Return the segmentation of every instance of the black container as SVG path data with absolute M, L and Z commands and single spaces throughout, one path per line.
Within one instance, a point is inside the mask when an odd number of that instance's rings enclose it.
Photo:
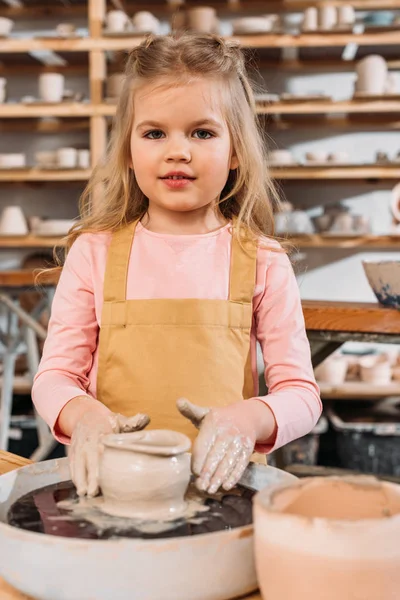
M 337 435 L 337 450 L 341 465 L 344 468 L 377 475 L 389 475 L 400 477 L 400 398 L 389 398 L 374 404 L 361 402 L 348 405 L 336 404 L 335 408 L 331 408 L 327 411 L 327 415 Z

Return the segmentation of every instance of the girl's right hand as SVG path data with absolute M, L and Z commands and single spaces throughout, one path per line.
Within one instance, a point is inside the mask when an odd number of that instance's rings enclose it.
M 90 409 L 83 413 L 73 430 L 68 454 L 72 481 L 76 486 L 78 495 L 92 497 L 97 495 L 99 491 L 99 465 L 103 447 L 100 441 L 104 435 L 112 433 L 126 433 L 140 430 L 146 427 L 150 420 L 146 414 L 139 414 L 129 417 L 114 413 L 105 413 Z

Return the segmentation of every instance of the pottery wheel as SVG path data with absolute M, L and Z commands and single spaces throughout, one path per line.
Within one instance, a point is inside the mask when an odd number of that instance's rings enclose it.
M 7 517 L 8 525 L 28 531 L 61 537 L 84 539 L 98 539 L 135 538 L 148 539 L 193 536 L 218 531 L 224 531 L 251 524 L 252 520 L 252 498 L 254 492 L 242 486 L 237 486 L 233 491 L 211 496 L 198 492 L 192 483 L 187 491 L 202 505 L 202 509 L 187 517 L 169 523 L 166 529 L 151 526 L 151 522 L 144 527 L 135 520 L 109 516 L 101 512 L 96 506 L 96 502 L 86 501 L 83 505 L 78 500 L 74 486 L 70 480 L 37 489 L 22 496 L 10 507 Z M 73 508 L 65 509 L 66 505 Z M 78 511 L 74 508 L 80 506 Z M 80 510 L 81 505 L 85 510 Z

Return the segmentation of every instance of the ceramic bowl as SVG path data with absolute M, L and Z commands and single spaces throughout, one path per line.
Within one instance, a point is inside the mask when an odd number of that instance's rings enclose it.
M 23 153 L 5 153 L 0 155 L 0 168 L 22 168 L 26 166 L 26 155 Z
M 379 261 L 378 262 L 362 261 L 365 274 L 372 289 L 377 299 L 382 305 L 400 308 L 400 261 Z

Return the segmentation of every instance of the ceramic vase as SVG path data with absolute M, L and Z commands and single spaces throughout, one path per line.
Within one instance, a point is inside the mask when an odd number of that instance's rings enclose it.
M 3 210 L 1 214 L 0 221 L 0 235 L 14 235 L 23 236 L 28 234 L 28 227 L 26 219 L 22 209 L 20 206 L 6 206 Z
M 385 92 L 385 88 L 387 80 L 387 72 L 388 72 L 386 60 L 381 55 L 370 55 L 358 61 L 356 69 L 357 74 L 356 91 L 373 95 L 383 95 Z
M 216 19 L 216 11 L 213 7 L 201 6 L 200 7 L 190 8 L 187 12 L 187 23 L 190 29 L 203 33 L 211 33 L 214 31 Z
M 64 90 L 64 75 L 57 73 L 44 73 L 39 76 L 39 98 L 45 102 L 57 103 L 62 101 Z
M 319 28 L 322 30 L 329 30 L 336 26 L 337 22 L 337 10 L 335 6 L 327 4 L 320 7 L 318 14 Z
M 384 600 L 397 600 L 400 587 L 400 546 L 398 542 L 400 533 L 400 486 L 363 476 L 350 478 L 307 478 L 285 486 L 268 487 L 257 494 L 254 503 L 255 556 L 257 573 L 262 597 L 269 600 L 337 600 L 341 599 Z
M 0 77 L 0 104 L 5 102 L 6 100 L 6 90 L 7 82 L 6 78 Z
M 104 499 L 102 509 L 109 514 L 147 520 L 169 520 L 177 518 L 183 514 L 186 508 L 184 496 L 191 476 L 189 451 L 191 443 L 188 437 L 180 433 L 167 430 L 148 430 L 125 434 L 113 434 L 105 436 L 102 441 L 104 448 L 100 464 L 99 481 Z

